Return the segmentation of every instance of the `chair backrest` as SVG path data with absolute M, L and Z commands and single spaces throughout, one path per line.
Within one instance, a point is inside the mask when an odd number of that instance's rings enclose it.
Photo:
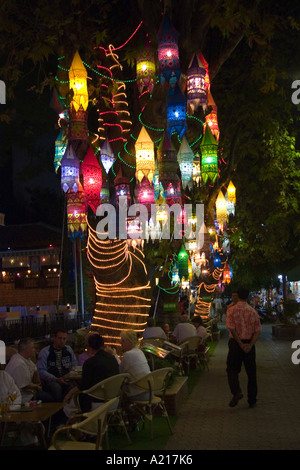
M 89 395 L 91 397 L 106 401 L 121 395 L 122 388 L 124 381 L 130 377 L 128 373 L 121 373 L 112 376 L 99 382 L 93 386 L 89 389 L 83 391 L 82 393 Z
M 169 381 L 174 371 L 170 366 L 165 368 L 157 369 L 135 381 L 135 384 L 139 387 L 148 390 L 154 394 L 159 393 L 163 393 L 166 389 Z
M 197 335 L 198 336 L 194 336 L 187 338 L 186 338 L 184 342 L 187 343 L 186 346 L 186 351 L 193 351 L 197 350 L 198 346 L 201 344 L 202 340 L 202 338 L 201 337 Z
M 85 419 L 79 422 L 72 424 L 71 428 L 76 429 L 88 434 L 93 435 L 97 435 L 99 428 L 99 421 L 101 421 L 101 431 L 105 431 L 104 427 L 105 425 L 107 412 L 116 405 L 118 398 L 113 398 L 95 409 L 95 410 L 85 413 L 84 412 Z

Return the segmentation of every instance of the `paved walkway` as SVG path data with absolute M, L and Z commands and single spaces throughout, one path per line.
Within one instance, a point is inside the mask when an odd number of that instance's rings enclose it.
M 181 407 L 174 431 L 164 450 L 296 450 L 300 450 L 300 366 L 292 363 L 291 356 L 294 351 L 291 340 L 280 340 L 272 338 L 272 326 L 266 323 L 256 346 L 257 357 L 258 395 L 257 407 L 253 409 L 248 409 L 247 396 L 247 383 L 245 369 L 240 373 L 240 380 L 244 397 L 234 409 L 228 406 L 231 397 L 225 373 L 228 336 L 226 331 L 218 344 L 210 361 L 210 370 L 203 373 L 185 404 Z

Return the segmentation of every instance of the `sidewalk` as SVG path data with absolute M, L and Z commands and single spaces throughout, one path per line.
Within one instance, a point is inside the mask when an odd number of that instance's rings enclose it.
M 291 360 L 291 356 L 294 351 L 291 347 L 293 341 L 273 339 L 272 334 L 272 325 L 264 324 L 262 328 L 262 333 L 256 345 L 258 388 L 257 408 L 248 409 L 247 396 L 247 378 L 244 368 L 240 375 L 240 381 L 244 397 L 234 409 L 228 406 L 231 396 L 227 382 L 226 371 L 226 364 L 228 333 L 226 329 L 210 360 L 210 371 L 204 371 L 185 404 L 180 409 L 178 419 L 174 428 L 174 433 L 168 441 L 165 450 L 293 450 L 300 450 L 300 365 L 294 365 Z M 225 328 L 223 323 L 220 328 Z

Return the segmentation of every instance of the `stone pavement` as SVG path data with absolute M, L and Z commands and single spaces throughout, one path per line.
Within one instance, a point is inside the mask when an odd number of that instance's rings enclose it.
M 243 367 L 240 376 L 240 382 L 244 397 L 234 409 L 228 406 L 231 396 L 227 382 L 226 371 L 226 362 L 228 335 L 226 329 L 210 360 L 209 371 L 205 370 L 187 400 L 180 409 L 177 421 L 174 428 L 174 433 L 168 440 L 165 450 L 300 450 L 300 365 L 293 365 L 291 358 L 292 354 L 295 350 L 291 348 L 293 340 L 280 340 L 272 338 L 272 324 L 262 324 L 262 333 L 256 345 L 258 388 L 257 408 L 248 409 L 247 396 L 247 377 Z M 221 324 L 221 329 L 226 327 Z

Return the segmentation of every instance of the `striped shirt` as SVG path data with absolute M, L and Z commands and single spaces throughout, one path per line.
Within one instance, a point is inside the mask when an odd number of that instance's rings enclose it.
M 226 319 L 226 327 L 230 330 L 236 330 L 238 335 L 241 340 L 250 340 L 255 333 L 261 331 L 261 325 L 259 317 L 256 311 L 245 301 L 240 300 L 233 306 L 227 310 Z M 233 337 L 231 333 L 228 335 L 232 338 Z

